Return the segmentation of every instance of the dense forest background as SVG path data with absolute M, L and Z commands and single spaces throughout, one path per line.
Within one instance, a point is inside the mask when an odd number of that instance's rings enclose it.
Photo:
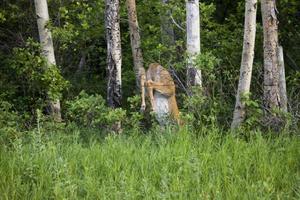
M 51 65 L 42 55 L 42 45 L 40 44 L 36 10 L 38 0 L 0 0 L 0 199 L 278 199 L 300 199 L 300 53 L 300 0 L 276 0 L 276 13 L 279 21 L 279 45 L 283 46 L 288 102 L 288 111 L 272 110 L 281 122 L 275 125 L 265 117 L 268 108 L 264 107 L 264 42 L 261 5 L 258 1 L 255 52 L 250 98 L 245 99 L 246 117 L 242 125 L 236 129 L 230 129 L 234 111 L 242 58 L 245 11 L 245 0 L 200 0 L 201 26 L 201 54 L 197 56 L 193 64 L 202 71 L 203 87 L 187 87 L 187 36 L 186 1 L 182 0 L 140 0 L 136 1 L 144 64 L 146 70 L 150 63 L 158 62 L 169 71 L 176 85 L 176 96 L 180 111 L 181 126 L 171 124 L 161 127 L 147 105 L 147 112 L 141 112 L 141 96 L 136 84 L 130 39 L 130 29 L 125 0 L 120 0 L 120 21 L 122 56 L 122 106 L 115 108 L 109 107 L 107 100 L 107 51 L 106 27 L 105 6 L 109 1 L 117 4 L 119 0 L 47 0 L 50 20 L 47 25 L 53 36 L 56 65 Z M 51 115 L 51 102 L 60 99 L 62 120 L 55 120 Z M 169 41 L 162 29 L 162 21 L 167 22 L 175 41 Z M 264 0 L 270 3 L 274 0 Z
M 48 24 L 52 32 L 54 43 L 57 68 L 42 70 L 45 61 L 39 55 L 38 33 L 34 5 L 34 1 L 22 1 L 4 0 L 0 2 L 0 64 L 1 86 L 0 90 L 1 110 L 17 112 L 19 117 L 23 118 L 29 127 L 34 121 L 36 110 L 39 109 L 45 112 L 47 93 L 62 99 L 63 119 L 72 120 L 67 114 L 73 99 L 83 90 L 88 95 L 100 94 L 105 100 L 106 92 L 106 48 L 104 16 L 105 5 L 103 0 L 91 1 L 78 1 L 48 0 L 51 23 Z M 199 124 L 216 123 L 223 127 L 228 127 L 231 121 L 238 81 L 243 39 L 244 1 L 210 0 L 201 1 L 201 56 L 198 60 L 198 66 L 203 72 L 203 80 L 206 96 L 192 99 L 187 97 L 184 87 L 185 82 L 186 50 L 185 46 L 186 36 L 185 28 L 186 24 L 184 1 L 172 0 L 167 4 L 163 4 L 160 0 L 143 1 L 137 1 L 137 9 L 145 67 L 152 62 L 158 62 L 172 71 L 177 87 L 177 96 L 181 112 L 185 113 L 185 108 L 193 106 L 194 116 L 201 118 Z M 295 126 L 299 120 L 300 104 L 299 94 L 300 84 L 300 57 L 298 52 L 300 47 L 300 3 L 295 0 L 279 0 L 277 6 L 279 25 L 279 41 L 284 50 L 288 96 L 288 106 Z M 137 112 L 139 107 L 137 97 L 133 97 L 137 92 L 134 88 L 135 81 L 131 51 L 126 7 L 123 1 L 121 3 L 120 18 L 122 49 L 122 71 L 123 109 L 130 109 L 130 105 L 135 101 Z M 257 25 L 257 34 L 255 46 L 255 57 L 251 89 L 254 111 L 260 109 L 262 94 L 263 66 L 263 35 L 260 8 L 258 8 Z M 174 29 L 175 43 L 166 45 L 162 40 L 161 23 L 163 13 L 171 11 L 172 21 L 171 25 Z

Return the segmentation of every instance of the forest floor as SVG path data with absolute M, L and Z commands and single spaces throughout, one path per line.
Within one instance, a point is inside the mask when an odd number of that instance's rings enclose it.
M 39 129 L 29 132 L 26 137 L 22 137 L 4 145 L 0 144 L 0 199 L 141 199 L 296 199 L 300 199 L 300 140 L 298 136 L 270 136 L 257 132 L 250 133 L 248 137 L 229 134 L 224 134 L 216 129 L 204 130 L 198 133 L 190 132 L 186 129 L 175 131 L 170 130 L 160 131 L 160 133 L 111 135 L 99 136 L 99 131 L 81 130 L 74 128 L 63 130 L 52 131 Z

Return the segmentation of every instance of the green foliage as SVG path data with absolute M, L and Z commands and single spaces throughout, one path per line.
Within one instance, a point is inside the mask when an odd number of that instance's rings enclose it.
M 244 123 L 243 126 L 249 128 L 247 129 L 252 130 L 256 128 L 259 128 L 258 125 L 263 125 L 259 122 L 262 120 L 263 116 L 263 111 L 260 105 L 262 103 L 251 99 L 251 94 L 243 94 L 241 101 L 245 103 L 246 109 L 246 118 Z
M 44 73 L 40 77 L 42 82 L 44 86 L 46 91 L 47 91 L 47 95 L 49 99 L 54 100 L 61 99 L 62 97 L 62 92 L 68 87 L 69 83 L 69 82 L 64 79 L 61 75 L 60 71 L 55 65 L 51 65 L 49 66 L 48 66 Z
M 251 93 L 243 93 L 245 94 L 241 94 L 241 102 L 243 102 L 245 106 L 246 113 L 245 114 L 245 118 L 243 122 L 240 126 L 239 129 L 243 131 L 243 135 L 247 137 L 249 137 L 248 133 L 252 131 L 250 130 L 261 130 L 266 127 L 263 123 L 264 115 L 262 107 L 259 105 L 263 104 L 257 100 L 253 100 Z
M 246 141 L 230 134 L 223 137 L 218 129 L 207 129 L 203 128 L 196 133 L 183 129 L 176 133 L 166 130 L 147 135 L 109 135 L 97 141 L 91 140 L 87 143 L 81 143 L 78 129 L 68 129 L 65 133 L 52 131 L 44 133 L 30 132 L 26 138 L 14 142 L 12 147 L 0 145 L 0 191 L 1 197 L 11 199 L 111 199 L 233 199 L 300 199 L 299 184 L 300 142 L 298 136 L 292 137 L 283 136 L 270 138 L 264 137 L 258 132 L 252 132 L 251 137 Z M 90 135 L 97 135 L 98 131 L 90 133 Z
M 2 23 L 6 21 L 6 19 L 4 13 L 0 12 L 0 23 Z
M 86 132 L 86 127 L 109 129 L 116 121 L 121 121 L 125 131 L 139 132 L 142 130 L 148 133 L 148 128 L 155 124 L 155 118 L 150 114 L 144 115 L 139 112 L 140 104 L 140 96 L 134 96 L 135 92 L 132 88 L 135 83 L 128 27 L 127 13 L 125 2 L 121 2 L 120 19 L 123 61 L 122 65 L 123 109 L 112 110 L 106 106 L 104 101 L 106 82 L 106 48 L 104 18 L 104 0 L 89 1 L 73 0 L 49 0 L 48 3 L 51 20 L 47 26 L 51 30 L 54 42 L 56 61 L 60 67 L 48 66 L 45 60 L 40 55 L 40 46 L 34 41 L 38 41 L 38 35 L 33 1 L 6 1 L 0 2 L 0 86 L 0 101 L 2 105 L 1 128 L 4 138 L 20 138 L 13 136 L 19 134 L 18 127 L 26 125 L 26 128 L 31 128 L 36 124 L 40 124 L 43 129 L 49 131 L 56 129 L 62 130 L 66 126 L 77 124 L 82 127 L 82 132 Z M 204 127 L 210 127 L 229 128 L 232 118 L 239 72 L 242 48 L 244 16 L 244 1 L 226 1 L 205 0 L 200 3 L 201 25 L 201 54 L 196 58 L 195 63 L 202 71 L 203 77 L 203 91 L 195 91 L 192 97 L 183 96 L 181 88 L 177 88 L 178 100 L 182 114 L 188 126 L 195 130 Z M 151 62 L 159 62 L 167 68 L 171 66 L 175 68 L 180 79 L 184 83 L 186 61 L 185 2 L 181 0 L 170 0 L 168 4 L 163 4 L 161 0 L 142 0 L 136 2 L 145 68 Z M 299 127 L 300 116 L 299 93 L 299 57 L 297 49 L 299 45 L 299 2 L 283 0 L 278 2 L 279 18 L 279 39 L 284 48 L 287 79 L 287 87 L 289 95 L 289 110 L 292 114 L 285 117 L 288 125 L 297 131 Z M 243 129 L 247 131 L 263 127 L 261 105 L 263 73 L 263 38 L 260 11 L 258 13 L 257 32 L 251 91 L 252 97 L 245 100 L 247 108 L 247 116 Z M 62 99 L 62 106 L 64 118 L 67 123 L 60 126 L 52 122 L 44 115 L 47 103 L 50 99 Z M 174 31 L 174 43 L 168 43 L 163 40 L 161 32 L 161 22 L 164 14 Z M 39 109 L 42 115 L 36 115 Z
M 62 91 L 67 87 L 68 83 L 61 75 L 59 69 L 54 65 L 49 65 L 46 60 L 46 59 L 40 56 L 41 52 L 40 45 L 31 39 L 29 39 L 26 44 L 26 48 L 14 48 L 12 57 L 9 61 L 9 72 L 12 76 L 8 78 L 14 83 L 15 87 L 16 88 L 12 88 L 14 94 L 21 94 L 17 102 L 18 106 L 23 107 L 29 106 L 31 112 L 37 108 L 41 108 L 46 105 L 45 103 L 47 99 L 51 100 L 60 99 Z M 19 109 L 25 111 L 27 109 Z M 14 74 L 18 76 L 13 76 Z
M 221 60 L 217 58 L 210 52 L 203 52 L 205 53 L 198 54 L 194 62 L 195 62 L 196 66 L 198 66 L 198 68 L 205 72 L 212 73 L 217 65 L 219 65 L 220 61 Z
M 177 92 L 183 120 L 186 126 L 178 130 L 173 127 L 160 127 L 155 125 L 155 118 L 149 114 L 140 113 L 140 96 L 134 94 L 133 86 L 135 85 L 126 7 L 124 1 L 121 2 L 120 17 L 122 48 L 122 84 L 124 104 L 123 108 L 113 109 L 107 107 L 104 99 L 106 83 L 106 48 L 104 18 L 105 0 L 90 1 L 82 0 L 48 0 L 51 21 L 47 25 L 53 36 L 57 66 L 49 65 L 41 55 L 37 29 L 34 1 L 20 0 L 5 0 L 0 3 L 0 169 L 0 198 L 9 199 L 192 199 L 300 199 L 300 193 L 300 163 L 299 121 L 300 117 L 299 74 L 299 11 L 300 1 L 281 0 L 276 3 L 279 13 L 279 39 L 284 48 L 290 113 L 282 117 L 287 121 L 280 137 L 265 131 L 261 107 L 263 64 L 263 38 L 260 12 L 258 12 L 257 32 L 251 94 L 244 96 L 247 112 L 245 123 L 234 135 L 223 130 L 229 128 L 232 118 L 241 58 L 244 20 L 244 1 L 217 0 L 205 0 L 200 3 L 201 17 L 201 53 L 195 60 L 195 64 L 203 71 L 203 87 L 201 91 L 195 88 L 191 97 L 182 95 L 179 87 Z M 161 0 L 141 0 L 136 2 L 145 68 L 151 62 L 159 62 L 167 68 L 171 66 L 175 68 L 180 78 L 184 83 L 186 61 L 185 2 L 181 0 L 169 0 L 169 4 L 163 4 Z M 52 99 L 62 99 L 62 112 L 65 123 L 55 123 L 45 113 L 47 102 Z M 165 14 L 174 32 L 174 42 L 169 44 L 162 39 L 161 30 L 161 21 Z M 122 122 L 123 135 L 118 136 L 113 134 L 107 135 L 117 122 Z
M 128 101 L 129 105 L 130 105 L 129 114 L 127 117 L 127 124 L 126 124 L 129 129 L 136 130 L 140 131 L 141 129 L 141 123 L 144 118 L 144 117 L 140 110 L 141 106 L 141 96 L 137 95 L 134 96 L 130 97 L 129 97 L 127 101 Z
M 104 0 L 99 0 L 91 2 L 85 1 L 60 1 L 54 0 L 49 3 L 50 11 L 54 12 L 52 16 L 58 16 L 49 26 L 52 32 L 55 43 L 55 51 L 58 64 L 63 67 L 63 75 L 71 84 L 68 95 L 68 98 L 72 98 L 77 95 L 82 89 L 90 93 L 99 93 L 104 96 L 106 83 L 104 78 L 106 74 L 106 47 L 104 23 Z
M 99 95 L 89 95 L 83 90 L 74 100 L 70 100 L 66 102 L 67 109 L 66 111 L 66 115 L 69 120 L 75 122 L 79 125 L 82 125 L 88 127 L 96 127 L 101 128 L 110 127 L 117 122 L 124 121 L 126 115 L 126 111 L 120 108 L 114 109 L 110 108 L 105 105 L 105 100 Z
M 12 106 L 9 102 L 1 101 L 0 104 L 0 114 L 1 112 L 0 119 L 0 127 L 2 128 L 11 127 L 15 127 L 17 126 L 17 122 L 21 119 L 19 119 L 17 114 L 16 113 L 11 111 L 12 107 Z
M 0 101 L 0 145 L 8 145 L 12 143 L 14 141 L 19 138 L 23 135 L 23 132 L 21 132 L 22 127 L 23 129 L 23 124 L 24 120 L 21 117 L 17 112 L 13 111 L 13 106 L 8 102 L 4 101 Z
M 200 69 L 203 77 L 203 82 L 204 80 L 205 84 L 207 87 L 216 85 L 215 81 L 216 83 L 217 78 L 215 74 L 216 69 L 219 65 L 221 61 L 221 60 L 215 57 L 212 53 L 213 52 L 204 52 L 202 53 L 197 55 L 197 56 L 194 61 L 195 65 L 196 66 Z
M 184 116 L 196 129 L 203 126 L 216 127 L 228 127 L 228 124 L 223 122 L 229 122 L 231 117 L 227 114 L 232 112 L 231 109 L 226 101 L 224 101 L 222 94 L 217 94 L 216 92 L 218 84 L 218 78 L 215 73 L 220 64 L 221 60 L 215 57 L 212 52 L 204 52 L 196 56 L 194 61 L 195 65 L 201 70 L 204 84 L 203 88 L 194 87 L 192 92 L 192 96 L 184 96 L 183 102 L 184 102 L 183 106 L 185 110 L 186 114 L 183 114 Z
M 192 96 L 185 96 L 184 101 L 184 107 L 186 111 L 183 113 L 183 117 L 188 119 L 188 123 L 196 129 L 203 127 L 227 127 L 230 125 L 223 122 L 225 121 L 229 121 L 230 116 L 227 114 L 232 112 L 227 104 L 219 97 L 212 97 L 204 95 L 201 89 L 194 88 Z

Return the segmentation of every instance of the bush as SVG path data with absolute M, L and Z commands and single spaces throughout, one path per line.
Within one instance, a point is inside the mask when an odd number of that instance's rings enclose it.
M 9 85 L 3 86 L 9 89 L 4 93 L 9 93 L 9 95 L 5 95 L 7 100 L 13 103 L 18 111 L 34 113 L 36 109 L 44 109 L 49 100 L 54 100 L 61 99 L 61 92 L 68 86 L 68 82 L 61 76 L 59 68 L 57 66 L 48 64 L 45 58 L 41 56 L 41 52 L 40 44 L 36 42 L 32 39 L 28 39 L 24 48 L 14 48 L 12 56 L 6 62 L 8 69 L 5 73 L 8 84 Z
M 5 101 L 0 101 L 0 145 L 3 144 L 9 144 L 13 141 L 18 138 L 22 135 L 21 128 L 23 123 L 22 119 L 18 113 L 14 111 L 12 111 L 12 105 L 9 103 Z
M 114 109 L 110 108 L 105 105 L 105 101 L 102 96 L 97 94 L 93 95 L 89 95 L 83 90 L 74 100 L 70 100 L 66 102 L 66 114 L 67 120 L 76 122 L 79 126 L 80 125 L 87 127 L 92 127 L 105 128 L 110 127 L 116 123 L 124 121 L 126 117 L 126 111 L 120 108 Z
M 202 90 L 198 88 L 194 88 L 192 96 L 185 96 L 184 103 L 184 107 L 185 111 L 183 113 L 183 118 L 186 118 L 188 123 L 197 130 L 199 128 L 204 127 L 202 126 L 209 127 L 229 127 L 230 120 L 233 116 L 227 114 L 232 112 L 228 103 L 224 102 L 221 97 L 216 97 L 208 96 L 204 95 Z

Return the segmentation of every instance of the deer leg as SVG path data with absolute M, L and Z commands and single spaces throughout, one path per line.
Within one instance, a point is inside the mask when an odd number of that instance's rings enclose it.
M 154 101 L 153 88 L 152 87 L 148 87 L 148 94 L 150 98 L 150 102 L 152 111 L 155 111 L 156 109 Z
M 153 88 L 151 84 L 148 84 L 152 82 L 151 81 L 147 81 L 146 84 L 149 98 L 150 98 L 151 109 L 154 111 L 156 110 L 154 101 Z
M 140 86 L 141 88 L 141 101 L 142 99 L 141 107 L 141 111 L 145 111 L 146 107 L 145 98 L 145 75 L 142 75 L 141 78 Z

